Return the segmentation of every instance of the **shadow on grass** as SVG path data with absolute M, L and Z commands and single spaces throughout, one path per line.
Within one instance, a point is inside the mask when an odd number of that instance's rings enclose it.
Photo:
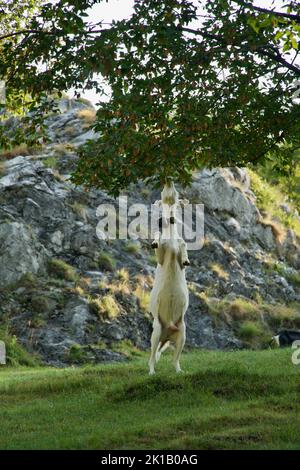
M 164 394 L 172 392 L 184 392 L 188 389 L 197 390 L 201 393 L 216 397 L 230 400 L 240 398 L 247 399 L 269 395 L 285 395 L 289 391 L 296 391 L 297 385 L 292 382 L 288 384 L 276 377 L 265 376 L 251 372 L 246 372 L 243 370 L 234 369 L 223 371 L 199 371 L 193 374 L 175 375 L 172 378 L 159 376 L 148 378 L 142 381 L 129 384 L 119 388 L 112 392 L 107 398 L 111 401 L 143 400 L 155 398 L 160 394 Z

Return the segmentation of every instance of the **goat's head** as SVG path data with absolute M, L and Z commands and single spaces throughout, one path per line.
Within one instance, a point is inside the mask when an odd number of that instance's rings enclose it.
M 172 206 L 178 203 L 179 198 L 178 193 L 173 182 L 170 182 L 166 183 L 161 194 L 161 199 L 163 204 L 167 204 L 171 206 Z

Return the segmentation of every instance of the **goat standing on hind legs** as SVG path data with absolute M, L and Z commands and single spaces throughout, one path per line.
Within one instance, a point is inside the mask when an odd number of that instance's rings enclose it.
M 185 202 L 178 200 L 178 194 L 173 183 L 166 184 L 162 192 L 162 200 L 157 202 L 163 207 L 162 226 L 162 234 L 157 233 L 151 247 L 156 248 L 157 265 L 154 284 L 150 297 L 150 311 L 154 318 L 153 325 L 153 330 L 151 338 L 151 354 L 149 362 L 149 375 L 155 374 L 155 363 L 159 360 L 161 353 L 171 344 L 175 345 L 174 356 L 174 365 L 177 373 L 181 371 L 179 359 L 185 343 L 186 334 L 185 327 L 184 316 L 188 307 L 189 298 L 187 285 L 185 275 L 185 268 L 189 263 L 186 245 L 183 239 L 179 237 L 176 226 L 176 208 L 180 204 Z

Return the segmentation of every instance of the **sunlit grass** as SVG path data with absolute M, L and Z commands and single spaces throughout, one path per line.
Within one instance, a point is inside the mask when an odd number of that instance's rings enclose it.
M 300 408 L 299 399 L 299 366 L 294 366 L 291 361 L 291 350 L 268 350 L 264 351 L 215 352 L 197 351 L 183 354 L 182 359 L 183 374 L 177 375 L 173 370 L 169 353 L 163 356 L 157 368 L 157 376 L 151 377 L 147 376 L 147 354 L 128 363 L 62 369 L 48 368 L 0 368 L 0 392 L 1 410 L 0 449 L 300 449 L 300 437 L 298 419 Z

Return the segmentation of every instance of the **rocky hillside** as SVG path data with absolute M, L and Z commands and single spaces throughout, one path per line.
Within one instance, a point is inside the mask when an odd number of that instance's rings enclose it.
M 30 352 L 38 355 L 44 363 L 55 365 L 123 359 L 149 347 L 151 325 L 147 305 L 155 268 L 155 257 L 149 241 L 100 241 L 96 235 L 96 208 L 100 203 L 109 202 L 115 204 L 115 200 L 100 190 L 85 191 L 71 184 L 68 179 L 76 163 L 76 147 L 95 134 L 89 129 L 94 117 L 94 110 L 88 103 L 65 99 L 60 102 L 61 114 L 48 117 L 49 134 L 52 140 L 40 153 L 31 155 L 25 147 L 0 155 L 0 334 L 15 335 L 20 343 Z M 300 222 L 298 213 L 275 189 L 265 183 L 254 173 L 236 168 L 207 170 L 195 175 L 192 186 L 181 194 L 194 203 L 205 203 L 205 240 L 202 250 L 190 252 L 191 267 L 187 269 L 190 292 L 190 305 L 187 316 L 187 346 L 217 349 L 229 349 L 247 347 L 264 347 L 271 335 L 281 327 L 300 327 L 300 253 L 299 246 Z M 150 204 L 159 198 L 159 194 L 141 184 L 128 190 L 129 203 L 140 202 Z

